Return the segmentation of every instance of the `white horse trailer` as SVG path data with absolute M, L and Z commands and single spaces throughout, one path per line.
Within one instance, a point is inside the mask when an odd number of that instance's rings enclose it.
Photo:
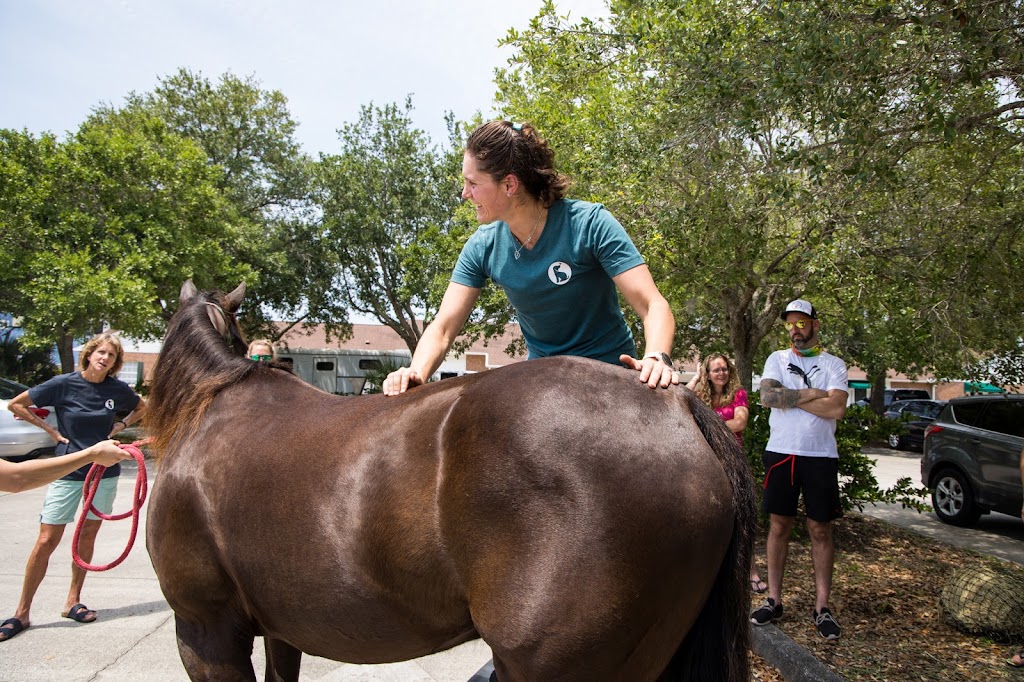
M 384 367 L 386 363 L 395 366 L 410 366 L 411 356 L 409 350 L 391 350 L 387 351 L 334 349 L 292 349 L 277 351 L 278 360 L 285 363 L 290 363 L 295 374 L 308 383 L 328 393 L 343 395 L 357 395 L 365 393 L 368 389 L 366 373 Z

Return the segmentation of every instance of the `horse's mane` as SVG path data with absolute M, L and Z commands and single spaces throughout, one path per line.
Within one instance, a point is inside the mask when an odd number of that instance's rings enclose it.
M 162 457 L 175 439 L 185 437 L 196 430 L 210 404 L 220 391 L 241 381 L 261 369 L 261 365 L 242 358 L 247 347 L 233 318 L 227 319 L 227 337 L 221 335 L 214 327 L 210 319 L 208 302 L 228 310 L 225 296 L 220 292 L 203 292 L 187 300 L 172 318 L 155 367 L 145 417 L 147 433 L 154 438 L 152 448 L 157 458 Z

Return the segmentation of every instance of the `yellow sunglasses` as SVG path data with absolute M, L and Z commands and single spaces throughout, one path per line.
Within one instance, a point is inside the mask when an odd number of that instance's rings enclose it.
M 791 330 L 795 327 L 802 330 L 809 326 L 812 321 L 810 320 L 798 320 L 794 322 L 785 322 L 784 325 L 787 331 Z

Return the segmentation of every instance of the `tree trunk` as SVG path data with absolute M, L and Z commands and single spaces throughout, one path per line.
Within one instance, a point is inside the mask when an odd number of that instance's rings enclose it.
M 73 352 L 73 347 L 74 339 L 64 329 L 57 341 L 57 347 L 60 360 L 62 373 L 70 373 L 75 371 L 75 364 Z
M 738 293 L 728 292 L 723 297 L 723 305 L 728 314 L 730 342 L 734 361 L 741 384 L 749 392 L 752 388 L 752 376 L 755 370 L 754 357 L 761 342 L 772 330 L 777 321 L 777 315 L 773 308 L 775 295 L 762 296 L 759 290 L 750 290 Z M 760 298 L 766 298 L 765 302 L 760 302 Z
M 884 397 L 885 383 L 887 373 L 886 369 L 877 370 L 873 369 L 867 373 L 871 386 L 870 406 L 873 412 L 880 415 L 885 411 Z

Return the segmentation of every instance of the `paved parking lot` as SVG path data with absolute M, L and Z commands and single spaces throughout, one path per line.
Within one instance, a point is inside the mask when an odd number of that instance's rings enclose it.
M 959 528 L 940 522 L 930 507 L 930 498 L 922 498 L 929 506 L 929 511 L 923 513 L 912 509 L 904 509 L 899 505 L 867 505 L 862 513 L 909 529 L 927 537 L 1024 565 L 1024 522 L 1018 517 L 995 513 L 983 515 L 977 524 L 970 528 Z M 920 452 L 893 450 L 879 448 L 863 450 L 865 454 L 877 461 L 874 468 L 880 487 L 892 487 L 900 477 L 910 477 L 914 487 L 920 487 Z

